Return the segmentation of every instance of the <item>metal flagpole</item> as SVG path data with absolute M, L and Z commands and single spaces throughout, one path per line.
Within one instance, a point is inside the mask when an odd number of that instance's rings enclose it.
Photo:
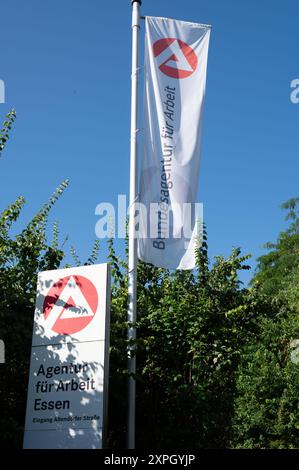
M 136 243 L 134 219 L 135 213 L 135 204 L 138 196 L 137 185 L 138 140 L 138 119 L 139 115 L 138 111 L 139 103 L 139 43 L 140 21 L 140 12 L 141 0 L 132 0 L 132 64 L 131 87 L 131 129 L 130 152 L 130 195 L 129 218 L 129 248 L 128 271 L 128 322 L 133 323 L 136 321 L 137 288 L 137 247 Z M 130 344 L 136 337 L 136 327 L 131 325 L 128 329 L 128 339 L 129 343 L 128 350 L 128 368 L 129 372 L 128 397 L 128 449 L 135 449 L 135 405 L 136 385 L 134 376 L 136 372 L 136 358 L 134 352 L 134 348 Z

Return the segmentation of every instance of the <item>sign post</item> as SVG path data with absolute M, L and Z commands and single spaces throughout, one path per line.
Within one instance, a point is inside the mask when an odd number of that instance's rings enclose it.
M 109 312 L 110 288 L 110 267 L 106 264 L 95 265 L 41 272 L 38 277 L 38 286 L 33 333 L 25 428 L 23 448 L 66 448 L 102 448 L 105 439 L 107 412 L 108 386 Z

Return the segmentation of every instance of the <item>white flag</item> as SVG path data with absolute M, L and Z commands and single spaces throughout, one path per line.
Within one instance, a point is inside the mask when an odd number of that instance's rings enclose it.
M 138 242 L 138 255 L 140 259 L 160 267 L 171 269 L 193 269 L 195 265 L 195 249 L 198 232 L 198 209 L 199 205 L 195 204 L 198 186 L 201 132 L 206 76 L 210 26 L 162 18 L 147 17 L 146 22 L 144 94 L 143 119 L 143 144 L 140 186 L 140 203 Z

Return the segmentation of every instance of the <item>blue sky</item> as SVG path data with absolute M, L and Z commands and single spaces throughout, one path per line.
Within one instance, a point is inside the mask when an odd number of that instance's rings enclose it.
M 55 208 L 50 219 L 60 221 L 61 240 L 68 234 L 83 263 L 89 254 L 95 235 L 94 227 L 98 219 L 94 213 L 97 204 L 104 201 L 116 203 L 118 194 L 128 194 L 129 184 L 130 85 L 131 51 L 131 9 L 129 0 L 102 1 L 96 0 L 11 0 L 1 4 L 1 45 L 0 78 L 6 83 L 6 104 L 0 104 L 0 118 L 13 106 L 19 115 L 9 143 L 1 161 L 0 209 L 4 208 L 19 195 L 24 195 L 27 203 L 20 222 L 27 222 L 64 178 L 70 178 L 70 186 Z M 199 200 L 204 203 L 204 213 L 209 235 L 210 256 L 221 254 L 228 255 L 232 246 L 241 246 L 244 253 L 252 253 L 255 258 L 262 253 L 262 244 L 275 238 L 285 226 L 279 205 L 290 197 L 298 196 L 299 142 L 298 134 L 299 106 L 290 102 L 290 82 L 299 76 L 298 46 L 299 42 L 299 3 L 295 0 L 184 0 L 143 0 L 142 15 L 163 16 L 213 25 L 210 47 L 201 160 Z M 101 262 L 106 260 L 106 243 L 102 241 Z M 251 273 L 246 273 L 241 279 L 248 280 Z

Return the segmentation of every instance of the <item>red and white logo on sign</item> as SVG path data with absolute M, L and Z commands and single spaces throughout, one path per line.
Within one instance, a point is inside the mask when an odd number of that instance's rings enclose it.
M 59 334 L 74 334 L 84 329 L 92 320 L 96 313 L 98 305 L 98 293 L 93 283 L 88 279 L 82 276 L 76 275 L 72 275 L 60 279 L 51 287 L 45 299 L 43 306 L 44 319 L 45 319 L 48 327 L 53 331 Z
M 153 49 L 154 57 L 157 58 L 159 69 L 168 76 L 179 79 L 188 77 L 196 70 L 198 62 L 197 56 L 192 48 L 187 43 L 175 38 L 164 38 L 156 41 L 153 45 Z

